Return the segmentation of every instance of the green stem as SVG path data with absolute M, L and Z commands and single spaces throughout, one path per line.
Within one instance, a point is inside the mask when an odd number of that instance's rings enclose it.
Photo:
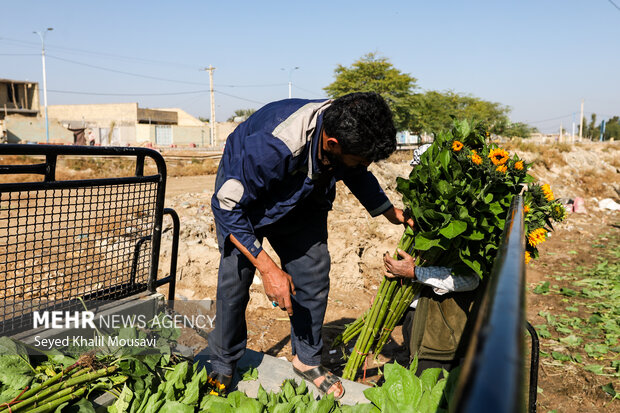
M 20 402 L 27 399 L 60 380 L 66 375 L 79 366 L 79 362 L 77 362 L 67 367 L 59 373 L 45 381 L 38 386 L 28 390 L 19 396 Z M 5 406 L 0 407 L 0 412 L 7 409 L 7 405 L 3 405 Z
M 346 379 L 353 380 L 359 368 L 364 361 L 372 345 L 378 337 L 379 330 L 384 324 L 387 313 L 387 309 L 390 308 L 400 282 L 399 280 L 384 279 L 380 286 L 372 306 L 370 310 L 368 319 L 364 324 L 359 334 L 351 356 L 347 362 L 342 377 Z M 414 241 L 414 235 L 405 232 L 399 241 L 398 248 L 405 251 L 411 252 L 411 247 Z M 395 258 L 400 257 L 396 251 L 393 256 Z
M 45 404 L 33 409 L 28 411 L 28 413 L 41 413 L 54 411 L 56 408 L 66 402 L 81 398 L 86 391 L 86 387 L 82 387 L 76 391 L 63 397 L 50 401 Z
M 44 399 L 50 395 L 59 391 L 76 385 L 95 380 L 99 378 L 110 374 L 117 370 L 117 366 L 112 366 L 85 374 L 81 374 L 77 377 L 73 376 L 67 381 L 58 383 L 44 389 L 40 392 L 38 392 L 30 397 L 22 400 L 18 403 L 11 407 L 12 412 Z

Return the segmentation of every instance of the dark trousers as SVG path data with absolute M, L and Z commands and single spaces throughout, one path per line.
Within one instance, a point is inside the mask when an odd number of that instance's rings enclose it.
M 261 229 L 255 232 L 260 241 L 266 237 L 281 260 L 282 269 L 292 276 L 296 292 L 292 297 L 293 314 L 290 318 L 292 351 L 305 365 L 320 365 L 323 344 L 321 332 L 325 314 L 329 289 L 330 258 L 327 246 L 327 211 L 315 211 L 310 208 L 297 207 L 289 214 L 275 223 Z M 243 254 L 229 241 L 222 238 L 220 228 L 216 228 L 221 256 L 218 278 L 215 327 L 209 336 L 209 347 L 211 351 L 213 369 L 217 372 L 229 375 L 233 374 L 236 363 L 244 354 L 247 343 L 247 329 L 245 313 L 249 298 L 249 290 L 256 269 Z M 274 308 L 272 316 L 277 317 L 283 314 L 279 308 Z

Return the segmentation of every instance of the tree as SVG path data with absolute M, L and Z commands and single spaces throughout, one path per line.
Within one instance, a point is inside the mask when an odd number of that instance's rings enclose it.
M 451 128 L 453 121 L 453 117 L 480 121 L 486 125 L 490 132 L 501 135 L 505 133 L 515 136 L 528 137 L 533 129 L 523 124 L 512 124 L 508 118 L 509 108 L 498 103 L 486 101 L 476 97 L 452 92 L 428 91 L 424 93 L 415 93 L 417 79 L 393 67 L 387 58 L 377 56 L 375 53 L 369 53 L 353 63 L 349 68 L 338 64 L 335 70 L 335 81 L 324 88 L 330 98 L 336 98 L 352 92 L 375 92 L 380 94 L 387 102 L 393 112 L 395 124 L 398 130 L 407 130 L 416 134 L 435 133 Z
M 377 56 L 375 53 L 369 53 L 353 63 L 349 68 L 338 64 L 335 70 L 335 81 L 324 88 L 329 97 L 336 98 L 354 92 L 375 92 L 379 94 L 385 99 L 393 113 L 395 124 L 398 130 L 408 130 L 412 124 L 414 116 L 413 108 L 414 91 L 416 87 L 416 79 L 409 75 L 394 68 L 387 58 Z
M 257 109 L 237 109 L 239 110 L 235 110 L 234 115 L 233 115 L 227 119 L 228 122 L 232 122 L 236 117 L 244 118 L 243 120 L 247 119 L 250 115 L 257 111 L 255 110 Z
M 605 130 L 603 136 L 603 140 L 609 140 L 612 138 L 617 141 L 620 137 L 620 119 L 618 116 L 614 116 L 607 121 L 606 120 L 605 126 Z M 600 137 L 600 132 L 599 135 Z
M 594 140 L 597 139 L 600 134 L 600 129 L 596 125 L 597 116 L 594 112 L 591 115 L 591 120 L 588 126 L 588 132 L 587 136 L 590 140 Z

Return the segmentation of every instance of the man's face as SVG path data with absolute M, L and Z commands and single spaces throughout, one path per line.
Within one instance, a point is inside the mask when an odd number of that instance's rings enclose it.
M 328 137 L 323 131 L 323 153 L 329 164 L 335 166 L 339 164 L 343 165 L 348 168 L 366 168 L 372 163 L 369 161 L 363 157 L 358 155 L 342 153 L 342 149 L 337 139 Z
M 361 167 L 366 168 L 372 163 L 359 155 L 346 154 L 338 154 L 339 162 L 350 168 L 356 168 Z

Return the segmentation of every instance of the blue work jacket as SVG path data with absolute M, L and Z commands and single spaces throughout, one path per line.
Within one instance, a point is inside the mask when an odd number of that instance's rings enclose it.
M 276 222 L 290 212 L 294 207 L 307 201 L 311 194 L 314 198 L 318 189 L 324 201 L 320 208 L 331 209 L 335 194 L 335 182 L 341 179 L 372 216 L 380 215 L 392 206 L 376 179 L 366 168 L 348 168 L 341 166 L 327 173 L 318 158 L 323 111 L 331 104 L 331 100 L 286 99 L 268 104 L 253 114 L 233 131 L 227 139 L 217 174 L 215 189 L 211 205 L 215 219 L 224 239 L 231 234 L 256 257 L 263 248 L 255 234 L 255 230 Z

